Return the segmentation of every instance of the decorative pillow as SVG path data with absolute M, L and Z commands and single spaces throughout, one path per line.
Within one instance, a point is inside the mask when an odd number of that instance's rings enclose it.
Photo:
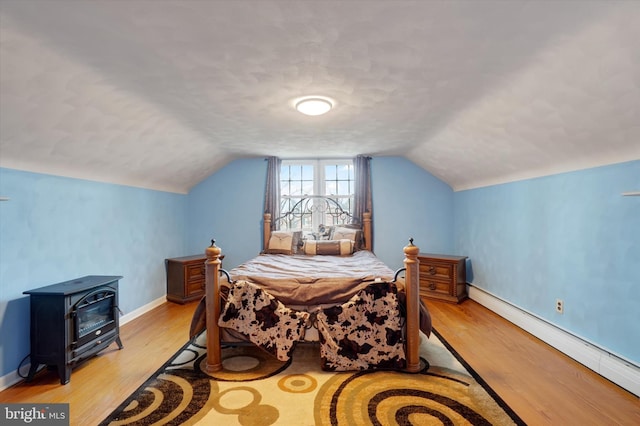
M 303 247 L 304 254 L 311 255 L 349 255 L 353 253 L 353 242 L 348 239 L 343 239 L 339 240 L 306 240 Z
M 263 253 L 272 254 L 293 254 L 297 253 L 301 235 L 301 231 L 272 231 L 267 248 Z
M 314 234 L 314 239 L 319 240 L 329 240 L 332 232 L 333 226 L 329 226 L 320 224 L 322 225 L 319 225 L 318 232 Z
M 343 227 L 334 227 L 332 231 L 331 239 L 337 240 L 342 239 L 348 239 L 354 241 L 355 241 L 356 237 L 357 230 Z
M 364 246 L 364 241 L 363 234 L 362 230 L 358 227 L 348 227 L 346 226 L 337 226 L 333 228 L 330 239 L 334 240 L 343 239 L 349 239 L 353 241 L 354 245 L 354 251 L 361 250 Z
M 297 254 L 302 252 L 303 238 L 303 232 L 301 231 L 295 231 L 293 232 L 292 245 L 292 254 Z

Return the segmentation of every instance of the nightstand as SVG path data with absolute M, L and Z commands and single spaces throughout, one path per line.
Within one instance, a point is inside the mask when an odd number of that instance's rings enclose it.
M 425 253 L 418 254 L 419 266 L 420 295 L 425 297 L 454 303 L 458 303 L 467 297 L 466 284 L 466 256 L 459 256 Z
M 205 275 L 205 267 L 206 255 L 194 255 L 182 257 L 165 259 L 167 282 L 167 300 L 183 304 L 191 301 L 198 300 L 204 295 Z

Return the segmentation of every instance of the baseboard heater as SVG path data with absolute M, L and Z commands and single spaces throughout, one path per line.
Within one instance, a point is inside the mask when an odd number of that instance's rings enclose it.
M 590 369 L 637 396 L 640 396 L 640 366 L 612 352 L 555 325 L 521 308 L 506 301 L 475 285 L 467 284 L 469 298 L 477 302 L 524 330 L 555 348 Z

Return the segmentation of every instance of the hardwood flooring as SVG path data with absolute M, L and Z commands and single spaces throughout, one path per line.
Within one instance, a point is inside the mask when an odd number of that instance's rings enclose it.
M 189 327 L 195 304 L 180 305 L 173 303 L 165 303 L 120 327 L 121 337 L 124 348 L 120 351 L 115 343 L 94 357 L 80 364 L 72 370 L 70 382 L 65 385 L 60 385 L 57 372 L 44 369 L 36 375 L 30 383 L 22 382 L 0 393 L 0 401 L 6 402 L 55 403 L 70 402 L 70 424 L 83 426 L 96 425 L 134 391 L 189 340 Z
M 640 425 L 640 399 L 587 368 L 472 300 L 467 300 L 458 305 L 425 300 L 432 316 L 433 326 L 458 352 L 470 365 L 528 425 Z
M 640 399 L 596 374 L 473 301 L 469 300 L 457 305 L 427 300 L 435 328 L 512 408 L 528 425 L 640 425 Z M 100 354 L 75 368 L 67 385 L 60 385 L 56 372 L 44 369 L 29 383 L 20 383 L 0 393 L 0 402 L 70 403 L 71 425 L 95 425 L 103 419 L 132 392 L 136 389 L 188 340 L 188 330 L 195 304 L 180 305 L 172 303 L 166 303 L 122 326 L 121 333 L 124 349 L 119 351 L 115 343 Z

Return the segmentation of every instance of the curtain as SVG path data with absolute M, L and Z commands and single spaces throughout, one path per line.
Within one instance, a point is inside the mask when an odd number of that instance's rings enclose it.
M 280 177 L 281 159 L 273 156 L 266 159 L 268 163 L 267 168 L 267 175 L 265 193 L 265 200 L 264 213 L 270 213 L 272 220 L 272 230 L 276 230 L 277 226 L 274 220 L 280 216 Z
M 353 159 L 354 167 L 355 186 L 354 197 L 354 209 L 353 214 L 354 220 L 361 224 L 363 223 L 363 212 L 372 212 L 371 180 L 370 167 L 370 162 L 371 158 L 367 156 L 359 155 Z

